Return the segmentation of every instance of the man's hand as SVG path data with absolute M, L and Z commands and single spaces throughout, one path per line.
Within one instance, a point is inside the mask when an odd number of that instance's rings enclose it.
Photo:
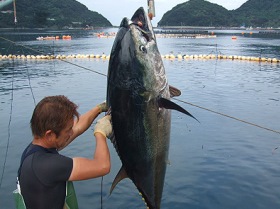
M 107 112 L 108 110 L 108 108 L 105 100 L 103 103 L 97 105 L 97 106 L 100 110 L 100 114 L 102 112 Z
M 94 136 L 97 133 L 99 133 L 103 135 L 104 137 L 109 138 L 110 138 L 110 137 L 112 133 L 111 116 L 112 115 L 108 115 L 106 116 L 105 116 L 97 121 L 97 125 L 96 123 L 94 130 Z

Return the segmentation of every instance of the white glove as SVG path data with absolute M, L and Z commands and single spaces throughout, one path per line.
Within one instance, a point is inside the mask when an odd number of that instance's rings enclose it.
M 111 115 L 107 115 L 97 121 L 97 125 L 96 123 L 94 130 L 94 136 L 97 133 L 101 133 L 104 137 L 109 138 L 112 134 L 111 116 Z
M 108 108 L 105 100 L 103 103 L 97 105 L 97 106 L 100 110 L 100 112 L 107 112 L 108 110 Z

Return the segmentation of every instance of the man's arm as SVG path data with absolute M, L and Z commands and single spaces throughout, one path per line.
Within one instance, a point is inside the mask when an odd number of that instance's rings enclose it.
M 71 137 L 70 141 L 71 141 L 80 135 L 88 129 L 94 120 L 101 112 L 100 108 L 97 106 L 96 106 L 84 114 L 79 117 L 79 120 L 75 120 L 73 127 L 73 135 Z
M 106 101 L 96 106 L 84 114 L 79 117 L 79 120 L 76 119 L 74 122 L 73 129 L 73 133 L 70 138 L 67 142 L 64 147 L 63 147 L 58 150 L 61 150 L 67 146 L 69 144 L 77 137 L 83 133 L 87 130 L 98 115 L 102 112 L 107 111 Z
M 99 177 L 108 174 L 110 171 L 111 164 L 110 161 L 110 155 L 107 143 L 106 137 L 110 136 L 112 132 L 112 128 L 110 120 L 111 120 L 111 116 L 108 115 L 99 120 L 95 127 L 94 136 L 95 134 L 96 142 L 96 146 L 94 154 L 93 159 L 82 158 L 78 157 L 77 158 L 73 158 L 73 168 L 71 174 L 69 178 L 70 181 L 75 181 L 82 180 Z

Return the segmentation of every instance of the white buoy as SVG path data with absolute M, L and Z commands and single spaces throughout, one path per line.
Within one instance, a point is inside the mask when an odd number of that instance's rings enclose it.
M 180 53 L 179 55 L 178 53 L 177 58 L 181 60 L 182 59 L 182 55 Z
M 168 57 L 171 59 L 175 59 L 175 55 L 172 54 Z

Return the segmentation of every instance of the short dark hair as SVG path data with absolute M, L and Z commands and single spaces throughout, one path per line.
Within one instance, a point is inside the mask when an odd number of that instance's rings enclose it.
M 49 96 L 42 99 L 36 106 L 33 112 L 32 119 L 31 117 L 30 124 L 33 136 L 42 137 L 47 130 L 52 130 L 58 137 L 60 133 L 66 126 L 69 121 L 75 117 L 79 120 L 79 114 L 77 110 L 78 106 L 67 98 L 66 96 L 60 95 L 55 96 Z

